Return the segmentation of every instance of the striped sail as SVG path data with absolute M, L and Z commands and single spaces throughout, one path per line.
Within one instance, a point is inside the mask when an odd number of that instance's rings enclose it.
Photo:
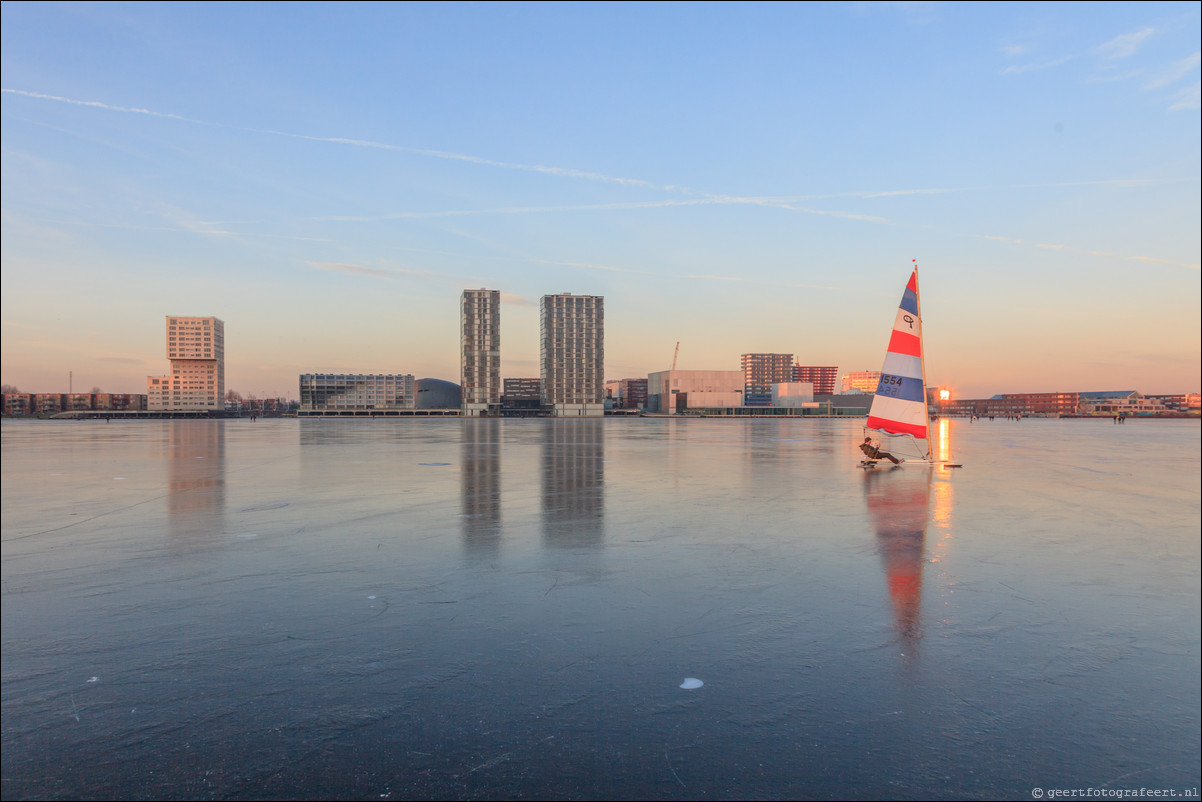
M 907 285 L 898 310 L 878 385 L 868 416 L 867 426 L 887 434 L 910 435 L 917 439 L 926 439 L 928 435 L 928 417 L 924 380 L 921 326 L 919 314 L 917 269 L 915 269 Z

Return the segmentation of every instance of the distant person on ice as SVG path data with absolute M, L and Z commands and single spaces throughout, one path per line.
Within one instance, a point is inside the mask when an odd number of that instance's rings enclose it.
M 903 461 L 895 457 L 892 454 L 882 451 L 871 443 L 871 437 L 866 437 L 859 448 L 871 459 L 888 459 L 894 464 L 899 464 Z

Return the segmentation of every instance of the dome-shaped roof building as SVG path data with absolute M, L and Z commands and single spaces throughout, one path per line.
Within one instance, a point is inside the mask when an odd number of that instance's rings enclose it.
M 432 378 L 417 379 L 415 397 L 415 409 L 459 409 L 461 405 L 461 388 L 459 384 L 444 380 Z

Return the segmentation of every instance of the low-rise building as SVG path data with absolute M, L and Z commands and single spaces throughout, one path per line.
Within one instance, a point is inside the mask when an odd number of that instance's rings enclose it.
M 1131 416 L 1163 414 L 1169 410 L 1161 401 L 1148 398 L 1135 391 L 1092 391 L 1080 393 L 1080 412 L 1084 415 L 1119 416 Z
M 502 414 L 508 416 L 525 417 L 536 416 L 540 414 L 542 407 L 541 379 L 536 378 L 504 378 L 503 383 L 503 391 L 501 401 Z
M 614 380 L 606 382 L 606 399 L 612 399 L 614 409 L 633 410 L 639 410 L 645 408 L 647 403 L 648 382 L 646 378 L 634 378 L 630 379 Z
M 416 381 L 413 374 L 304 374 L 299 377 L 300 403 L 300 413 L 369 413 L 379 411 L 415 410 Z
M 744 371 L 690 371 L 670 370 L 648 374 L 647 411 L 674 414 L 686 412 L 692 409 L 743 407 Z
M 3 396 L 3 414 L 8 415 L 28 415 L 33 414 L 34 408 L 34 399 L 33 394 L 27 393 L 5 393 Z
M 789 383 L 780 383 L 772 385 L 772 396 L 771 407 L 803 408 L 809 406 L 816 406 L 814 399 L 815 393 L 813 384 L 809 382 L 793 382 Z

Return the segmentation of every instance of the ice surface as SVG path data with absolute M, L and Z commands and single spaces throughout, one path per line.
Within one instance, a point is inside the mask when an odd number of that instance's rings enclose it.
M 3 620 L 3 799 L 652 798 L 1031 798 L 1031 788 L 1196 788 L 1199 784 L 1199 422 L 951 421 L 944 439 L 962 470 L 858 468 L 862 420 L 550 420 L 260 421 L 2 422 Z M 704 693 L 675 694 L 682 669 L 708 678 Z

